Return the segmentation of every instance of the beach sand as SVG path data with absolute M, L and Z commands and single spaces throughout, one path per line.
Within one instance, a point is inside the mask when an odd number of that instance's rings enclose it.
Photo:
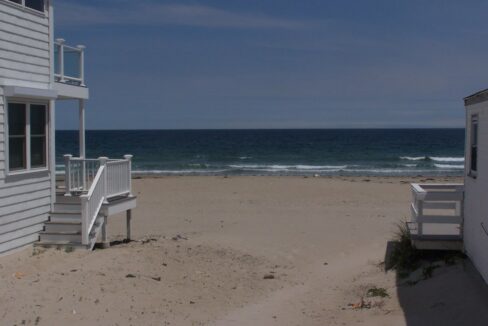
M 87 252 L 29 248 L 0 258 L 0 325 L 301 325 L 486 325 L 488 321 L 488 291 L 480 277 L 468 261 L 436 269 L 432 278 L 410 285 L 399 279 L 394 271 L 385 272 L 383 262 L 388 241 L 392 239 L 398 223 L 409 217 L 410 190 L 409 182 L 461 182 L 455 178 L 317 177 L 169 177 L 136 179 L 133 183 L 134 191 L 138 198 L 138 207 L 133 213 L 132 242 L 115 244 L 109 249 Z M 125 231 L 125 216 L 110 217 L 108 228 L 112 241 L 123 240 Z M 374 287 L 386 288 L 389 298 L 367 298 L 366 291 Z M 360 303 L 363 296 L 368 308 L 356 309 L 350 305 Z

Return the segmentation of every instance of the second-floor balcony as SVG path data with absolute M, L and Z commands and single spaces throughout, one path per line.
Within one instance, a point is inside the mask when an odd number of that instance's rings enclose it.
M 66 45 L 64 39 L 56 39 L 54 47 L 54 74 L 56 82 L 76 86 L 85 87 L 84 62 L 84 53 L 85 47 L 81 45 L 71 46 Z

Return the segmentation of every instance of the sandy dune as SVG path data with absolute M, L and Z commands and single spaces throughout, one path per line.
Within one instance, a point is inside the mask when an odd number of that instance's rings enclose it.
M 397 279 L 395 272 L 385 273 L 383 263 L 387 241 L 391 239 L 396 224 L 408 216 L 410 195 L 409 178 L 338 178 L 264 177 L 166 177 L 133 180 L 139 203 L 133 219 L 133 237 L 136 241 L 89 253 L 28 249 L 0 258 L 0 325 L 295 325 L 485 325 L 488 318 L 488 289 L 468 262 L 437 269 L 432 278 L 411 286 Z M 121 240 L 125 231 L 125 221 L 122 215 L 110 219 L 109 231 L 113 240 Z M 366 292 L 373 287 L 386 288 L 389 298 L 365 298 Z M 349 305 L 359 303 L 362 296 L 371 307 L 367 309 L 354 309 Z

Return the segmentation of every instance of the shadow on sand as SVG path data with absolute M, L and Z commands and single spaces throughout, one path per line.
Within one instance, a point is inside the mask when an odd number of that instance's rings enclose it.
M 113 247 L 121 245 L 126 244 L 133 242 L 133 240 L 124 239 L 122 240 L 115 240 L 110 242 L 108 247 L 103 245 L 105 244 L 101 243 L 96 243 L 94 247 L 95 250 L 101 250 L 106 249 L 110 247 Z
M 406 278 L 401 278 L 397 271 L 397 293 L 400 305 L 404 313 L 406 325 L 411 326 L 431 326 L 440 325 L 445 326 L 464 325 L 475 326 L 488 325 L 488 287 L 469 259 L 459 259 L 453 265 L 446 264 L 441 260 L 435 260 L 435 256 L 431 256 L 419 269 Z M 386 251 L 385 267 L 388 267 L 388 258 L 394 244 L 389 242 Z M 431 275 L 425 279 L 425 266 L 436 266 Z

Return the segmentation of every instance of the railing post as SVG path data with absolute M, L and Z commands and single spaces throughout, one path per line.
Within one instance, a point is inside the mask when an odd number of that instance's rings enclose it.
M 417 220 L 418 231 L 418 235 L 420 238 L 423 234 L 423 207 L 424 203 L 423 199 L 419 199 L 417 202 L 417 211 L 418 213 Z
M 78 45 L 77 47 L 80 51 L 80 60 L 79 64 L 80 68 L 80 74 L 81 86 L 85 87 L 84 68 L 84 51 L 86 47 L 83 45 Z
M 129 180 L 128 181 L 129 191 L 129 195 L 132 196 L 132 161 L 133 155 L 127 154 L 128 155 L 124 155 L 124 160 L 125 158 L 128 162 L 128 176 Z
M 461 221 L 459 230 L 461 238 L 462 237 L 464 237 L 464 198 L 464 191 L 462 191 L 461 194 L 461 198 L 459 206 L 460 206 L 460 212 L 459 216 L 461 217 Z
M 59 46 L 58 58 L 59 70 L 60 78 L 60 82 L 65 82 L 64 67 L 64 46 L 65 40 L 61 38 L 55 39 Z
M 105 170 L 103 176 L 103 187 L 104 201 L 106 204 L 107 200 L 107 165 L 108 157 L 99 157 L 100 164 L 101 168 L 103 166 L 105 166 Z
M 71 166 L 70 161 L 72 157 L 71 153 L 66 155 L 64 155 L 65 171 L 65 196 L 67 196 L 71 195 Z
M 88 228 L 89 222 L 89 217 L 90 217 L 88 213 L 89 211 L 88 202 L 88 198 L 84 196 L 81 196 L 81 208 L 82 212 L 81 216 L 82 222 L 82 244 L 85 245 L 89 244 L 89 232 Z

